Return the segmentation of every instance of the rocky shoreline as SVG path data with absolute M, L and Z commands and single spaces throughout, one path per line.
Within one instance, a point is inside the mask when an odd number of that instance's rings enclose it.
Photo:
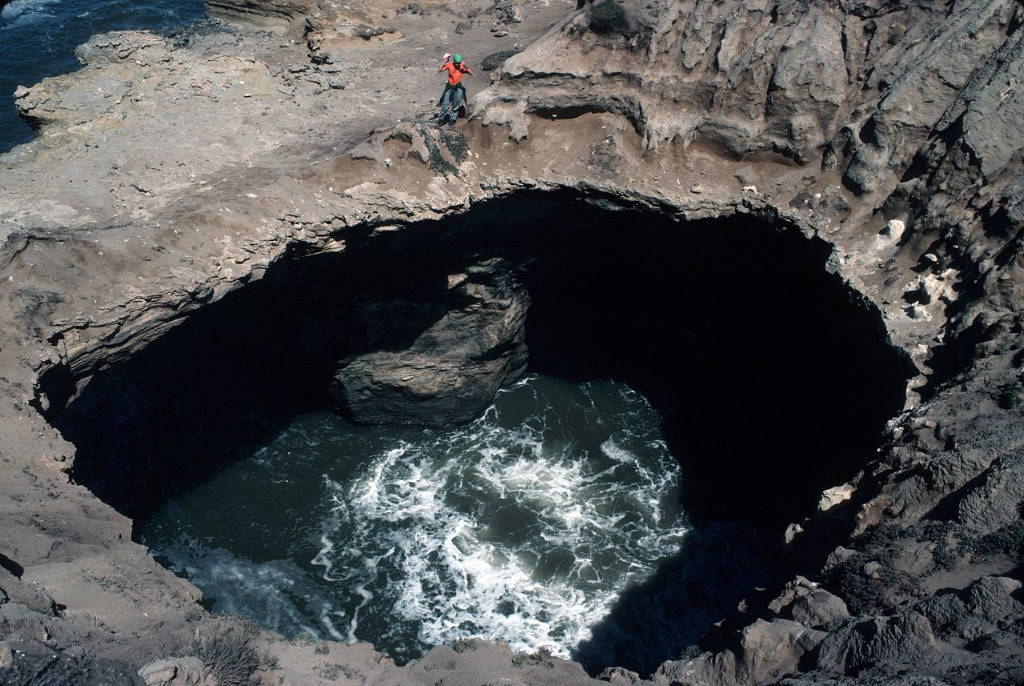
M 189 318 L 299 254 L 343 253 L 363 241 L 415 240 L 424 223 L 469 216 L 489 200 L 563 192 L 607 210 L 655 212 L 679 223 L 749 217 L 830 247 L 825 268 L 879 316 L 881 334 L 915 366 L 903 411 L 890 419 L 880 450 L 784 532 L 786 584 L 753 592 L 697 644 L 647 676 L 613 668 L 596 681 L 615 684 L 1020 683 L 1024 676 L 1024 595 L 1021 590 L 1024 496 L 1022 173 L 1024 8 L 1011 0 L 951 3 L 860 1 L 715 3 L 710 0 L 633 1 L 492 3 L 249 2 L 207 3 L 231 19 L 260 14 L 258 29 L 241 25 L 170 38 L 133 32 L 96 37 L 79 51 L 84 68 L 16 92 L 19 111 L 40 130 L 39 139 L 0 157 L 0 265 L 7 296 L 0 299 L 0 434 L 0 678 L 17 683 L 212 683 L 211 655 L 225 645 L 238 646 L 263 683 L 594 683 L 579 665 L 547 656 L 515 656 L 505 647 L 480 642 L 439 649 L 401 669 L 369 646 L 284 640 L 205 613 L 198 590 L 161 567 L 131 537 L 131 521 L 69 479 L 76 451 L 47 420 L 97 373 L 131 358 Z M 472 118 L 448 137 L 431 126 L 438 48 L 455 43 L 475 58 L 514 52 L 492 77 L 473 80 Z M 368 353 L 348 360 L 337 387 L 363 389 L 369 420 L 392 402 L 365 380 L 444 357 L 446 335 L 427 335 L 402 356 Z M 501 315 L 522 298 L 513 284 L 478 275 L 449 319 L 515 342 L 517 323 Z M 487 360 L 497 386 L 516 375 L 522 352 L 494 357 L 494 341 L 440 366 Z

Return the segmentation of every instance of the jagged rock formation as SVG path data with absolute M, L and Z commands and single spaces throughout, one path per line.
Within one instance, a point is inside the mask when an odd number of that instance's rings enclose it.
M 634 206 L 686 219 L 754 215 L 833 246 L 827 267 L 882 313 L 888 337 L 918 365 L 905 412 L 891 420 L 879 453 L 785 532 L 788 585 L 756 592 L 681 659 L 667 662 L 649 677 L 656 684 L 1019 683 L 1024 677 L 1020 565 L 1024 552 L 1024 424 L 1021 420 L 1024 278 L 1021 70 L 1024 8 L 1013 0 L 924 1 L 672 0 L 653 2 L 602 0 L 586 4 L 500 67 L 492 87 L 475 96 L 466 149 L 458 154 L 415 119 L 416 107 L 382 99 L 374 133 L 361 145 L 373 84 L 323 88 L 295 77 L 311 71 L 305 46 L 268 68 L 245 60 L 230 69 L 253 69 L 270 88 L 234 98 L 230 76 L 209 122 L 247 120 L 261 135 L 224 134 L 246 163 L 233 168 L 226 156 L 209 155 L 190 180 L 178 165 L 137 167 L 148 175 L 123 209 L 108 199 L 127 197 L 114 181 L 93 178 L 105 160 L 107 109 L 66 117 L 93 105 L 79 93 L 152 53 L 173 73 L 200 68 L 156 39 L 107 38 L 111 50 L 139 39 L 147 44 L 75 74 L 18 92 L 23 111 L 41 125 L 44 139 L 6 157 L 1 265 L 9 290 L 0 303 L 3 431 L 0 508 L 10 542 L 0 552 L 19 566 L 0 595 L 32 606 L 2 604 L 5 636 L 39 636 L 42 622 L 55 652 L 87 639 L 99 658 L 146 663 L 170 655 L 170 636 L 187 636 L 198 616 L 196 589 L 157 566 L 130 538 L 130 522 L 63 477 L 75 452 L 36 412 L 67 401 L 99 369 L 128 357 L 193 312 L 260 277 L 290 251 L 344 251 L 349 243 L 471 210 L 483 200 L 523 190 L 571 190 L 612 211 Z M 498 647 L 460 653 L 441 648 L 411 672 L 394 670 L 373 654 L 330 646 L 331 660 L 361 665 L 358 677 L 334 672 L 340 683 L 384 678 L 413 681 L 441 664 L 452 683 L 499 678 L 486 664 L 503 664 L 501 675 L 530 683 L 586 683 L 580 668 L 543 657 L 517 672 Z M 152 142 L 150 99 L 174 115 L 175 90 L 154 89 L 109 120 L 139 155 Z M 389 48 L 397 84 L 407 66 L 444 41 L 421 13 L 389 18 L 410 44 Z M 310 648 L 277 642 L 280 678 L 306 684 L 319 657 Z M 323 33 L 311 3 L 231 3 L 233 7 L 298 18 Z M 319 105 L 343 97 L 354 113 L 327 147 Z M 505 48 L 467 15 L 463 19 L 485 55 Z M 371 353 L 346 367 L 365 380 L 380 358 Z M 77 189 L 51 192 L 55 159 Z M 640 676 L 618 668 L 604 675 L 612 684 L 642 683 Z M 499 320 L 486 291 L 475 325 Z M 199 44 L 199 50 L 238 51 L 234 38 Z M 368 45 L 328 50 L 335 63 Z M 516 342 L 515 327 L 502 324 L 500 338 Z M 298 135 L 296 121 L 308 121 L 316 135 Z M 523 9 L 524 24 L 541 8 L 539 2 Z M 436 98 L 432 88 L 420 91 L 424 104 Z
M 348 356 L 334 375 L 331 391 L 336 402 L 357 421 L 368 423 L 412 423 L 442 427 L 475 419 L 492 401 L 497 390 L 520 379 L 526 369 L 528 354 L 525 341 L 525 322 L 530 297 L 505 264 L 493 261 L 471 267 L 464 273 L 449 276 L 450 309 L 416 337 L 409 346 L 399 351 L 379 351 L 391 341 L 403 339 L 392 328 L 403 321 L 407 304 L 390 300 L 362 305 L 360 318 L 367 333 L 366 347 L 373 352 Z

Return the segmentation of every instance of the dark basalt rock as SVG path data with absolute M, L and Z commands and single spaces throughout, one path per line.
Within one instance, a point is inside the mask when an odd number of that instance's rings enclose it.
M 492 71 L 498 68 L 508 59 L 519 53 L 521 50 L 511 49 L 509 50 L 504 50 L 487 55 L 481 62 L 481 69 L 484 71 Z

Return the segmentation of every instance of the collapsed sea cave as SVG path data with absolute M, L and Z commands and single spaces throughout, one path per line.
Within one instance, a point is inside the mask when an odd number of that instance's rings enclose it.
M 567 652 L 594 673 L 614 664 L 646 674 L 696 641 L 753 589 L 776 581 L 782 528 L 810 513 L 821 490 L 847 480 L 875 453 L 885 422 L 902 408 L 911 366 L 888 342 L 879 312 L 826 268 L 830 246 L 781 223 L 746 215 L 685 222 L 648 209 L 624 207 L 614 198 L 548 192 L 519 194 L 478 204 L 461 215 L 393 230 L 346 229 L 344 252 L 321 253 L 296 247 L 259 279 L 202 308 L 133 357 L 83 379 L 71 379 L 67 369 L 51 369 L 39 383 L 51 402 L 47 417 L 78 448 L 72 477 L 136 522 L 136 538 L 162 553 L 151 535 L 162 510 L 272 445 L 302 417 L 332 409 L 366 420 L 339 395 L 338 369 L 377 354 L 402 354 L 449 313 L 481 309 L 462 284 L 509 284 L 525 294 L 525 367 L 512 363 L 503 383 L 525 377 L 579 386 L 590 400 L 597 382 L 622 384 L 609 397 L 635 392 L 652 410 L 658 434 L 643 439 L 650 445 L 662 444 L 679 466 L 679 480 L 659 496 L 667 508 L 680 510 L 686 534 L 650 563 L 650 573 L 616 592 L 618 598 Z M 304 535 L 284 525 L 274 535 L 254 520 L 289 518 L 292 500 L 324 497 L 279 484 L 254 485 L 251 471 L 232 485 L 237 555 L 257 562 Z M 319 615 L 273 630 L 342 638 L 320 609 Z M 391 645 L 367 620 L 354 635 L 403 660 L 416 657 L 417 649 Z M 294 546 L 299 565 L 318 562 L 324 580 L 344 577 L 323 562 L 324 548 Z M 550 410 L 550 405 L 529 407 L 533 392 L 504 415 L 511 427 Z M 369 440 L 354 423 L 340 428 L 317 415 L 350 451 Z M 307 489 L 327 478 L 326 457 L 294 456 L 309 463 Z M 511 355 L 510 346 L 500 342 L 478 352 L 482 363 Z M 159 559 L 204 587 L 196 567 L 158 555 Z M 394 388 L 382 396 L 415 406 L 422 398 Z M 433 448 L 448 440 L 445 428 L 429 430 Z M 515 615 L 514 603 L 497 599 L 499 613 Z M 441 417 L 472 420 L 459 408 Z M 474 633 L 469 624 L 450 635 L 454 639 Z M 585 415 L 575 420 L 580 434 L 589 432 Z M 557 560 L 533 578 L 543 582 Z M 412 440 L 407 432 L 393 438 L 403 446 Z M 305 533 L 320 545 L 322 532 Z M 612 403 L 608 415 L 627 411 Z

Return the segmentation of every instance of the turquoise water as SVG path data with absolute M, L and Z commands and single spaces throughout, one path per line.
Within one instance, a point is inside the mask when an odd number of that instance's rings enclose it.
M 14 0 L 0 10 L 0 152 L 5 152 L 14 146 L 32 140 L 33 132 L 18 116 L 14 107 L 12 95 L 18 85 L 33 85 L 48 76 L 74 71 L 81 66 L 74 55 L 74 49 L 95 34 L 115 30 L 138 29 L 167 30 L 203 18 L 205 13 L 203 0 Z
M 430 646 L 475 637 L 507 641 L 514 650 L 532 653 L 542 648 L 567 657 L 607 614 L 624 589 L 647 580 L 663 559 L 677 553 L 688 528 L 678 508 L 679 468 L 660 436 L 660 417 L 644 398 L 618 382 L 598 381 L 579 384 L 536 375 L 499 394 L 494 405 L 476 422 L 451 430 L 356 426 L 326 411 L 302 415 L 266 445 L 187 494 L 174 498 L 135 531 L 165 565 L 191 579 L 203 591 L 212 610 L 250 615 L 262 625 L 287 635 L 371 642 L 401 661 L 415 658 Z

